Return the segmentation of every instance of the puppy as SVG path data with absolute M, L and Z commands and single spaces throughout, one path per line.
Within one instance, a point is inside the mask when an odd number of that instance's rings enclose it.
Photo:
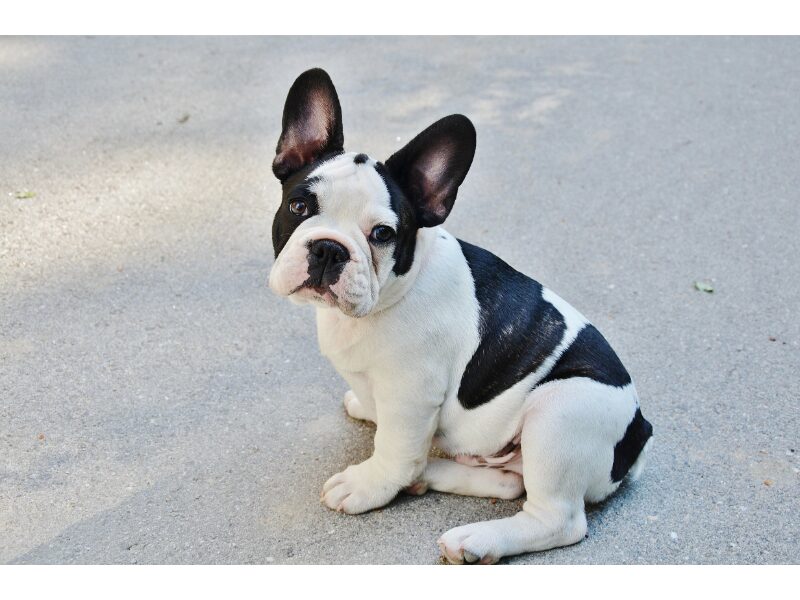
M 556 294 L 478 246 L 457 239 L 442 228 L 473 159 L 477 137 L 472 123 L 463 115 L 452 115 L 435 122 L 382 164 L 363 153 L 344 153 L 341 107 L 333 83 L 325 71 L 315 68 L 300 75 L 288 92 L 273 168 L 284 192 L 272 229 L 276 260 L 268 278 L 271 290 L 295 302 L 315 305 L 320 349 L 350 386 L 343 399 L 348 415 L 377 424 L 372 457 L 331 477 L 322 488 L 322 500 L 329 508 L 354 515 L 386 505 L 402 490 L 418 495 L 430 490 L 467 495 L 512 499 L 527 494 L 522 510 L 513 517 L 459 526 L 445 533 L 437 543 L 450 563 L 495 563 L 502 557 L 578 543 L 586 534 L 585 502 L 599 502 L 615 491 L 625 476 L 639 477 L 653 430 L 640 411 L 637 393 L 628 372 L 598 330 Z M 432 445 L 452 458 L 429 458 Z

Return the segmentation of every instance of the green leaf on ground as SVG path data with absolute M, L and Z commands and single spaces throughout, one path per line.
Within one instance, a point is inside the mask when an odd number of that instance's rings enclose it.
M 701 281 L 695 281 L 694 286 L 697 290 L 708 293 L 713 293 L 714 289 L 711 284 Z
M 35 192 L 27 190 L 15 191 L 13 196 L 17 199 L 28 199 L 33 198 L 37 195 Z

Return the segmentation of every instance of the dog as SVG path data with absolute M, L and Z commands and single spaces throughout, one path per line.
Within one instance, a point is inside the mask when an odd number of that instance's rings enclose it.
M 442 228 L 474 157 L 477 132 L 468 118 L 455 113 L 434 123 L 382 163 L 362 153 L 345 152 L 340 102 L 330 76 L 319 68 L 300 74 L 288 92 L 272 171 L 282 184 L 282 199 L 271 228 L 276 259 L 268 277 L 271 290 L 295 303 L 315 305 L 319 347 L 351 388 L 343 397 L 348 415 L 377 424 L 372 457 L 329 478 L 322 488 L 322 501 L 328 508 L 354 515 L 382 507 L 402 491 L 421 495 L 428 490 L 509 500 L 528 494 L 520 512 L 511 517 L 459 526 L 444 533 L 438 541 L 443 556 L 451 563 L 495 563 L 503 557 L 573 544 L 584 539 L 587 531 L 585 503 L 597 503 L 616 491 L 624 477 L 638 478 L 652 441 L 652 425 L 643 417 L 632 379 L 604 337 L 582 315 L 549 289 L 519 272 L 488 251 L 454 237 Z M 428 456 L 433 446 L 450 458 Z

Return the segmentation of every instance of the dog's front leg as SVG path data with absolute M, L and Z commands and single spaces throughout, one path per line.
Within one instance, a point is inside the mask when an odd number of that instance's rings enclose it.
M 390 391 L 382 394 L 376 389 L 377 428 L 374 443 L 374 453 L 370 458 L 359 464 L 351 466 L 330 478 L 323 486 L 322 500 L 329 508 L 352 514 L 360 513 L 383 506 L 393 499 L 401 489 L 411 484 L 424 470 L 431 441 L 438 423 L 439 405 L 422 400 L 431 391 L 417 388 L 413 393 Z

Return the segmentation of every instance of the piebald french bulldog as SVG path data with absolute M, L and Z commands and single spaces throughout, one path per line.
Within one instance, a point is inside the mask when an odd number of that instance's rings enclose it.
M 348 415 L 377 424 L 372 457 L 331 477 L 322 488 L 322 500 L 329 508 L 354 515 L 386 505 L 402 490 L 419 495 L 429 490 L 510 500 L 528 494 L 521 511 L 513 517 L 464 525 L 448 531 L 437 541 L 445 558 L 452 563 L 496 563 L 501 557 L 574 544 L 586 535 L 585 502 L 599 502 L 614 492 L 625 477 L 639 477 L 651 442 L 652 426 L 641 414 L 636 389 L 622 363 L 599 331 L 554 292 L 516 270 L 488 251 L 456 238 L 442 228 L 473 159 L 477 133 L 464 115 L 450 115 L 434 123 L 383 163 L 364 154 L 344 152 L 341 107 L 328 73 L 315 68 L 300 75 L 288 92 L 273 169 L 284 190 L 272 231 L 276 259 L 268 280 L 273 291 L 292 300 L 315 305 L 320 349 L 350 386 L 343 399 Z M 433 445 L 449 458 L 429 457 Z

